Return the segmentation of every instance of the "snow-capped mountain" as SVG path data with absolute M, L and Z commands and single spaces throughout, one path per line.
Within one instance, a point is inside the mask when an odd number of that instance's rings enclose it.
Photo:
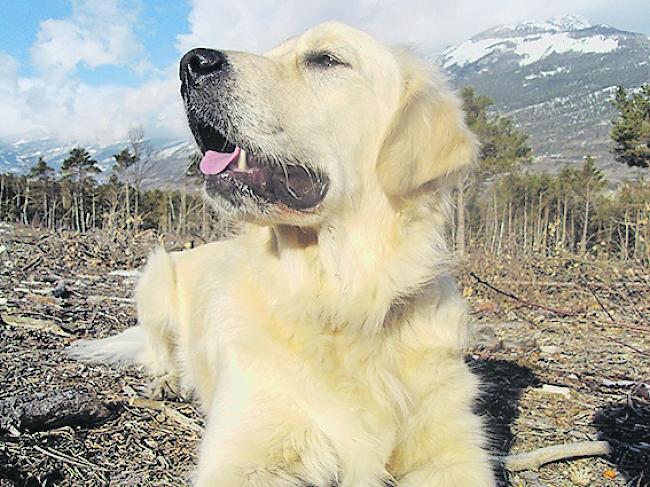
M 539 61 L 552 54 L 562 54 L 570 52 L 583 53 L 607 53 L 616 50 L 619 46 L 618 39 L 594 32 L 584 32 L 592 27 L 586 20 L 576 16 L 571 16 L 552 20 L 543 23 L 527 22 L 515 26 L 507 25 L 494 28 L 479 34 L 457 46 L 446 49 L 443 53 L 443 69 L 461 68 L 473 64 L 495 54 L 501 56 L 509 53 L 519 66 L 525 66 Z
M 523 130 L 529 134 L 539 167 L 550 168 L 569 162 L 580 161 L 587 153 L 595 156 L 603 168 L 618 172 L 625 168 L 614 161 L 610 151 L 609 132 L 615 113 L 610 101 L 617 85 L 633 88 L 650 81 L 650 38 L 642 34 L 622 31 L 603 24 L 591 25 L 586 19 L 573 16 L 541 22 L 527 22 L 515 25 L 504 25 L 487 30 L 456 46 L 445 49 L 438 60 L 457 87 L 472 86 L 479 93 L 486 94 L 494 100 L 497 111 L 513 116 Z

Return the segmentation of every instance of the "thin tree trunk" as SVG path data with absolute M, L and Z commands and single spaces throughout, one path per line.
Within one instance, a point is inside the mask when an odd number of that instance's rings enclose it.
M 91 224 L 93 229 L 95 229 L 96 215 L 96 195 L 94 191 L 93 190 L 92 199 L 92 217 Z
M 125 212 L 124 225 L 125 229 L 128 229 L 130 225 L 131 212 L 130 207 L 130 185 L 127 178 L 127 181 L 125 185 Z
M 589 223 L 590 200 L 590 196 L 587 190 L 586 196 L 585 207 L 583 228 L 581 240 L 581 253 L 586 255 L 587 251 L 587 239 Z
M 634 247 L 633 258 L 638 259 L 640 255 L 641 243 L 641 226 L 642 228 L 641 219 L 641 210 L 637 210 L 635 223 L 634 230 Z
M 139 225 L 139 201 L 140 187 L 140 183 L 138 182 L 136 189 L 135 187 L 134 202 L 134 210 L 133 223 L 133 227 L 137 232 L 137 228 Z
M 84 200 L 85 202 L 85 196 L 82 188 L 80 195 L 80 202 L 81 224 L 81 232 L 84 233 L 86 232 L 86 216 Z
M 543 247 L 545 256 L 548 252 L 549 243 L 548 240 L 549 218 L 549 205 L 546 205 L 544 209 L 544 215 L 542 237 Z
M 534 249 L 540 249 L 542 240 L 542 193 L 540 190 L 537 205 L 537 224 L 535 230 L 535 240 Z
M 509 199 L 507 209 L 508 207 L 508 236 L 507 234 L 508 246 L 511 247 L 512 245 L 512 226 L 513 222 L 512 205 L 512 201 L 513 200 Z M 510 248 L 508 252 L 511 252 Z
M 502 250 L 502 246 L 504 237 L 504 233 L 506 221 L 506 208 L 504 208 L 503 211 L 503 215 L 501 219 L 497 250 L 497 255 L 501 255 Z
M 29 224 L 28 210 L 30 195 L 30 182 L 31 181 L 27 180 L 25 189 L 24 198 L 22 209 L 22 219 L 24 224 L 27 225 Z
M 575 247 L 575 210 L 571 212 L 571 217 L 570 236 L 570 240 L 569 244 L 570 244 L 569 250 L 574 253 Z
M 523 226 L 523 244 L 524 253 L 525 255 L 528 251 L 527 247 L 528 245 L 527 241 L 528 233 L 528 196 L 527 191 L 524 197 L 524 203 Z

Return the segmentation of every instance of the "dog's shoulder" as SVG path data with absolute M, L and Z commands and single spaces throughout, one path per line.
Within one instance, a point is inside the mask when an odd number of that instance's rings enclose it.
M 232 279 L 234 273 L 244 272 L 257 263 L 262 255 L 265 247 L 268 243 L 268 230 L 257 227 L 251 227 L 250 229 L 231 238 L 208 243 L 186 250 L 170 252 L 169 257 L 173 266 L 175 277 L 179 284 L 184 285 L 207 278 L 214 280 Z M 149 259 L 155 258 L 160 251 L 155 251 Z

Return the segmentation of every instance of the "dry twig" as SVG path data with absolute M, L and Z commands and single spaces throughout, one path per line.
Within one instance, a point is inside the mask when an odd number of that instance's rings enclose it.
M 571 311 L 545 306 L 520 297 L 510 292 L 501 289 L 483 279 L 473 272 L 469 272 L 469 275 L 478 282 L 498 293 L 521 303 L 526 306 L 545 310 L 560 316 L 573 316 L 578 313 Z
M 537 470 L 542 466 L 546 464 L 562 460 L 585 457 L 607 455 L 610 451 L 610 447 L 608 441 L 587 441 L 581 442 L 551 446 L 542 448 L 529 452 L 510 455 L 503 458 L 503 463 L 506 469 L 512 472 L 517 472 L 527 470 Z
M 193 420 L 179 411 L 168 406 L 166 402 L 140 398 L 130 398 L 128 404 L 133 407 L 153 409 L 161 412 L 174 421 L 187 428 L 199 433 L 200 433 L 204 430 Z

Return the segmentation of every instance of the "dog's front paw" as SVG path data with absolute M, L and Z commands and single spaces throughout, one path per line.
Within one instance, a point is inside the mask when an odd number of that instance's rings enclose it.
M 149 399 L 156 400 L 171 400 L 184 402 L 187 400 L 187 396 L 182 389 L 179 377 L 175 374 L 169 373 L 155 379 L 148 387 L 146 391 L 146 395 Z

